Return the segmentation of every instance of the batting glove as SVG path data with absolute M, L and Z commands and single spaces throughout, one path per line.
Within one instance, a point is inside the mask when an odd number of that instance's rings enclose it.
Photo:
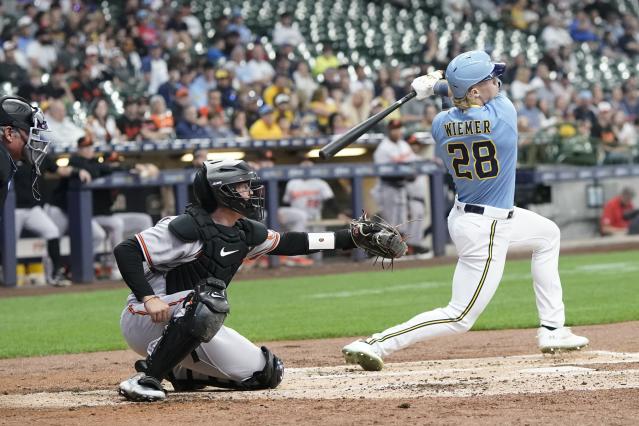
M 434 87 L 437 82 L 443 78 L 443 74 L 441 70 L 437 70 L 426 75 L 420 76 L 413 80 L 411 86 L 418 96 L 415 97 L 419 100 L 422 100 L 433 95 L 434 93 Z

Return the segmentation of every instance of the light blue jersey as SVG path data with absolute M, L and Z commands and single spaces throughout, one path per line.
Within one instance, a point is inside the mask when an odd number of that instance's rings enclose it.
M 517 113 L 511 101 L 500 92 L 496 97 L 482 107 L 477 106 L 463 111 L 455 107 L 439 113 L 433 121 L 432 133 L 436 142 L 437 154 L 443 161 L 454 180 L 458 197 L 462 203 L 479 204 L 508 209 L 513 208 L 514 200 L 518 137 L 517 126 Z

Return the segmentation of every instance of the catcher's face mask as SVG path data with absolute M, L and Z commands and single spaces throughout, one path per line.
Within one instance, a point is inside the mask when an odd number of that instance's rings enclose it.
M 50 132 L 45 121 L 43 112 L 37 107 L 31 106 L 25 99 L 17 97 L 7 96 L 0 99 L 0 121 L 2 125 L 9 126 L 24 139 L 26 132 L 26 141 L 22 153 L 23 160 L 32 165 L 33 183 L 32 185 L 33 195 L 36 200 L 40 200 L 40 196 L 37 186 L 37 177 L 41 175 L 40 166 L 46 155 L 50 141 Z

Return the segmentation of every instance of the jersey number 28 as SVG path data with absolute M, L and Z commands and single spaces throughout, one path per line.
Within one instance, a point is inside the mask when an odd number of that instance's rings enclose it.
M 496 148 L 492 140 L 481 140 L 472 142 L 472 156 L 474 160 L 474 168 L 476 176 L 481 179 L 495 178 L 499 172 L 499 164 L 496 158 Z M 455 142 L 447 144 L 447 152 L 455 157 L 452 160 L 452 166 L 457 177 L 460 178 L 473 179 L 473 175 L 469 169 L 464 169 L 470 165 L 471 158 L 471 154 L 464 143 Z

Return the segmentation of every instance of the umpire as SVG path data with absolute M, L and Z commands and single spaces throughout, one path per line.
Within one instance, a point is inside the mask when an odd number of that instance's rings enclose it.
M 23 160 L 32 166 L 32 193 L 35 199 L 39 199 L 37 188 L 37 178 L 40 174 L 39 166 L 45 157 L 49 142 L 47 136 L 48 132 L 42 111 L 37 107 L 33 107 L 26 99 L 15 96 L 5 96 L 0 99 L 0 215 L 1 215 L 10 183 L 17 169 L 16 161 Z

